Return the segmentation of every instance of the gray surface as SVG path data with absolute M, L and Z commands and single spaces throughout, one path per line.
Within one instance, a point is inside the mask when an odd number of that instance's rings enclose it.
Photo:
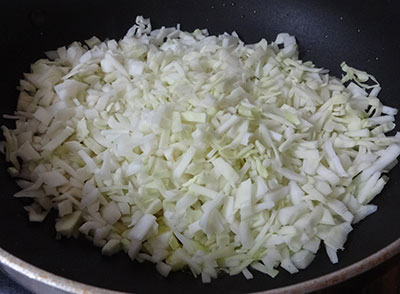
M 25 289 L 21 286 L 13 281 L 2 272 L 0 270 L 0 294 L 31 294 L 31 292 Z

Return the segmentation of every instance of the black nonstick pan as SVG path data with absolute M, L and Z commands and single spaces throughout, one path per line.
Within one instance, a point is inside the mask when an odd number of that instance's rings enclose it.
M 105 1 L 52 1 L 44 0 L 28 1 L 15 0 L 2 2 L 0 12 L 1 71 L 0 88 L 0 114 L 11 114 L 16 107 L 17 93 L 16 86 L 23 73 L 28 71 L 31 63 L 44 56 L 43 52 L 78 40 L 82 41 L 94 35 L 102 39 L 109 38 L 119 39 L 133 24 L 137 14 L 151 18 L 153 27 L 181 25 L 182 29 L 191 31 L 197 28 L 207 28 L 213 34 L 236 31 L 246 43 L 255 42 L 264 37 L 271 42 L 279 32 L 287 32 L 296 36 L 300 47 L 300 57 L 304 60 L 312 60 L 316 65 L 330 69 L 332 74 L 341 76 L 339 63 L 345 61 L 350 65 L 372 73 L 381 83 L 383 90 L 380 97 L 384 104 L 400 108 L 399 88 L 400 84 L 400 6 L 398 1 L 382 0 L 323 1 L 313 0 L 251 0 L 215 1 L 211 0 Z M 18 189 L 7 173 L 4 157 L 0 155 L 0 179 L 1 183 L 0 210 L 0 256 L 3 269 L 26 286 L 39 293 L 50 293 L 42 291 L 83 293 L 102 292 L 97 288 L 136 293 L 243 293 L 265 291 L 275 289 L 276 293 L 306 292 L 334 284 L 364 271 L 400 252 L 400 165 L 393 169 L 389 175 L 391 179 L 381 194 L 373 201 L 378 207 L 378 211 L 355 226 L 345 245 L 346 250 L 339 253 L 339 264 L 332 265 L 322 248 L 309 268 L 293 275 L 282 270 L 274 280 L 264 274 L 255 273 L 254 279 L 247 281 L 240 275 L 232 277 L 222 274 L 210 284 L 204 285 L 188 271 L 174 273 L 165 279 L 158 274 L 153 264 L 132 262 L 125 254 L 109 257 L 102 256 L 100 250 L 82 238 L 55 240 L 54 215 L 47 218 L 43 224 L 30 223 L 23 207 L 23 200 L 11 197 Z M 11 124 L 2 119 L 0 123 Z

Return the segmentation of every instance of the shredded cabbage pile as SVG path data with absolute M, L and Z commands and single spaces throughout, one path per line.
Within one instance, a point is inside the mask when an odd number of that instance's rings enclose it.
M 263 39 L 255 44 L 245 45 L 236 34 L 209 35 L 207 30 L 196 30 L 192 33 L 181 31 L 180 27 L 151 29 L 150 20 L 139 16 L 135 24 L 121 41 L 110 40 L 102 42 L 94 36 L 84 44 L 76 42 L 46 53 L 48 58 L 38 60 L 20 82 L 17 112 L 4 117 L 15 120 L 15 130 L 2 126 L 5 141 L 0 146 L 12 166 L 7 169 L 22 190 L 13 196 L 32 198 L 33 204 L 25 207 L 31 221 L 42 222 L 52 208 L 59 210 L 56 228 L 59 235 L 68 237 L 83 234 L 109 256 L 124 250 L 132 260 L 153 262 L 164 277 L 171 271 L 187 267 L 204 282 L 209 282 L 222 271 L 232 275 L 241 273 L 248 279 L 253 277 L 251 269 L 276 277 L 279 266 L 292 274 L 307 267 L 313 260 L 322 243 L 331 261 L 338 262 L 337 251 L 341 250 L 353 225 L 375 211 L 377 207 L 369 202 L 381 192 L 388 179 L 384 174 L 396 164 L 400 149 L 400 135 L 384 136 L 393 128 L 397 109 L 382 105 L 377 96 L 381 89 L 374 77 L 342 63 L 344 77 L 339 80 L 311 63 L 299 60 L 296 39 L 282 32 L 272 44 Z

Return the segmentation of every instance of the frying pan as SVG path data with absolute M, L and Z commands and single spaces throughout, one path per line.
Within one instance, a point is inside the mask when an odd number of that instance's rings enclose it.
M 331 69 L 331 74 L 340 76 L 339 63 L 345 60 L 350 65 L 373 73 L 382 85 L 383 91 L 380 97 L 387 105 L 400 108 L 399 94 L 400 40 L 397 35 L 400 24 L 400 10 L 398 1 L 343 0 L 327 1 L 311 0 L 307 1 L 253 0 L 214 1 L 210 0 L 162 1 L 80 1 L 76 0 L 62 1 L 39 0 L 33 1 L 14 0 L 3 2 L 0 17 L 1 47 L 0 112 L 11 114 L 15 108 L 17 96 L 16 86 L 23 73 L 29 71 L 29 64 L 44 56 L 42 52 L 66 45 L 75 40 L 83 41 L 95 35 L 102 39 L 122 37 L 133 24 L 136 14 L 151 18 L 153 27 L 181 25 L 183 29 L 191 31 L 197 28 L 207 28 L 213 34 L 236 31 L 246 43 L 256 42 L 263 37 L 271 41 L 280 32 L 287 32 L 296 36 L 300 45 L 300 55 L 303 60 L 312 60 L 319 66 Z M 29 223 L 23 207 L 23 200 L 11 197 L 18 189 L 6 172 L 4 157 L 0 156 L 0 175 L 2 192 L 0 198 L 0 259 L 4 270 L 38 293 L 48 293 L 50 286 L 55 294 L 69 291 L 77 293 L 102 291 L 93 287 L 134 293 L 154 293 L 163 291 L 177 293 L 246 293 L 275 289 L 276 293 L 302 292 L 313 290 L 341 281 L 361 272 L 389 258 L 400 251 L 400 199 L 399 194 L 400 166 L 394 168 L 389 174 L 391 179 L 383 191 L 373 202 L 379 207 L 377 212 L 356 225 L 345 245 L 346 250 L 339 253 L 339 264 L 332 265 L 322 248 L 310 267 L 294 275 L 287 274 L 283 269 L 275 279 L 255 272 L 253 280 L 246 281 L 242 275 L 232 277 L 222 274 L 210 284 L 204 285 L 187 271 L 173 273 L 166 279 L 159 275 L 152 264 L 132 262 L 124 253 L 111 257 L 101 256 L 100 250 L 82 238 L 55 240 L 54 214 L 49 216 L 43 224 Z M 13 124 L 2 120 L 1 124 Z

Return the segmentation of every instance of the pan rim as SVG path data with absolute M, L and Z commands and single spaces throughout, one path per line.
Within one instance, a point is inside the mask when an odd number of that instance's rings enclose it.
M 301 293 L 309 292 L 319 290 L 340 283 L 364 272 L 388 260 L 400 252 L 400 237 L 398 239 L 371 255 L 351 265 L 331 273 L 313 279 L 287 286 L 253 293 L 264 294 L 278 294 Z M 8 268 L 30 279 L 34 282 L 42 284 L 53 289 L 73 294 L 97 293 L 102 294 L 125 294 L 128 292 L 123 292 L 101 288 L 94 286 L 71 280 L 43 270 L 20 259 L 0 247 L 0 260 L 1 268 L 4 272 L 4 267 Z M 15 277 L 10 277 L 14 279 Z

